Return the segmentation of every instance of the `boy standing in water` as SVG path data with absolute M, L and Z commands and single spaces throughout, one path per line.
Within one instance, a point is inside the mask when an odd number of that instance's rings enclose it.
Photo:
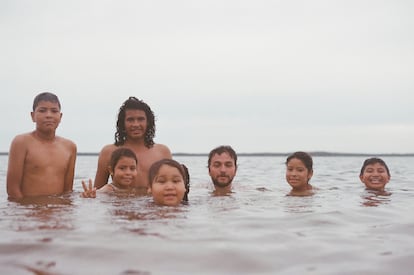
M 384 191 L 385 185 L 389 182 L 390 178 L 390 172 L 388 167 L 382 159 L 378 158 L 370 158 L 365 160 L 361 169 L 360 174 L 360 179 L 362 183 L 364 183 L 367 189 L 371 190 Z
M 232 182 L 236 174 L 237 168 L 237 155 L 231 146 L 219 146 L 211 151 L 209 154 L 208 163 L 208 170 L 215 189 L 214 194 L 219 195 L 225 195 L 231 192 L 232 188 Z
M 36 125 L 36 129 L 31 132 L 18 135 L 14 138 L 11 144 L 9 154 L 7 177 L 7 192 L 10 199 L 20 199 L 24 197 L 28 197 L 46 195 L 58 195 L 63 193 L 72 191 L 77 150 L 75 143 L 69 140 L 56 135 L 56 130 L 62 118 L 61 107 L 58 97 L 54 94 L 45 92 L 39 94 L 34 98 L 33 107 L 31 114 L 32 120 Z
M 138 160 L 138 174 L 132 186 L 138 189 L 141 189 L 143 194 L 146 194 L 148 185 L 148 173 L 149 169 L 154 162 L 166 158 L 171 159 L 172 155 L 168 147 L 161 144 L 155 144 L 153 140 L 155 133 L 155 118 L 153 112 L 147 104 L 140 100 L 134 97 L 129 97 L 122 105 L 119 111 L 115 136 L 115 143 L 104 146 L 100 153 L 98 160 L 98 164 L 94 183 L 94 187 L 99 189 L 107 183 L 109 177 L 109 173 L 108 169 L 112 152 L 118 148 L 123 147 L 131 149 L 136 155 Z

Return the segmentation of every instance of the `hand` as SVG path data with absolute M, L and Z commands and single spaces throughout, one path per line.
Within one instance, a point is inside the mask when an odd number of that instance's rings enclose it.
M 81 197 L 86 198 L 96 198 L 96 187 L 93 187 L 92 181 L 93 180 L 89 179 L 89 182 L 88 187 L 85 182 L 86 181 L 82 181 L 82 184 L 84 191 L 85 192 L 81 193 Z

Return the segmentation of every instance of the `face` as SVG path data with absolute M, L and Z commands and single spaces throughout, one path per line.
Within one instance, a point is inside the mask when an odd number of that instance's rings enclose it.
M 224 152 L 221 154 L 216 154 L 212 156 L 209 168 L 209 174 L 216 188 L 222 188 L 230 186 L 236 174 L 237 169 L 234 160 L 228 153 Z
M 308 186 L 308 183 L 311 178 L 313 174 L 313 172 L 308 170 L 304 164 L 301 160 L 296 158 L 291 158 L 287 164 L 286 171 L 286 179 L 290 186 L 295 190 L 306 190 Z
M 132 184 L 135 180 L 137 176 L 137 165 L 135 159 L 128 157 L 121 157 L 115 166 L 113 171 L 109 171 L 111 172 L 113 182 L 118 185 L 122 187 L 128 187 L 132 185 Z
M 147 118 L 145 113 L 143 110 L 131 109 L 127 109 L 125 112 L 125 128 L 127 137 L 134 139 L 135 138 L 143 138 L 145 135 L 147 128 Z
M 368 189 L 376 190 L 380 190 L 380 191 L 384 190 L 385 185 L 389 182 L 390 178 L 385 167 L 379 163 L 375 163 L 373 164 L 367 165 L 364 170 L 362 175 L 360 177 L 361 182 L 365 184 Z
M 182 202 L 185 192 L 186 192 L 184 180 L 180 172 L 177 168 L 167 165 L 162 165 L 159 170 L 152 183 L 152 185 L 149 189 L 149 191 L 152 195 L 155 203 L 159 205 L 173 206 L 177 206 Z
M 36 123 L 36 128 L 41 131 L 48 132 L 55 131 L 59 124 L 61 120 L 62 114 L 59 107 L 58 103 L 54 103 L 49 101 L 39 101 L 39 102 L 33 113 L 31 112 L 32 121 Z

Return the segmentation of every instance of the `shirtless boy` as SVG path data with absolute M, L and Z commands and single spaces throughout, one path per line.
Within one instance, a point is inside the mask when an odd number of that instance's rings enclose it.
M 46 195 L 57 195 L 72 191 L 77 150 L 75 143 L 69 140 L 56 135 L 56 130 L 62 118 L 61 107 L 58 97 L 54 94 L 50 93 L 40 93 L 34 98 L 33 107 L 31 114 L 32 120 L 36 125 L 36 129 L 31 132 L 18 135 L 14 138 L 11 144 L 9 154 L 7 177 L 7 192 L 10 200 L 16 200 L 27 197 Z
M 129 97 L 122 105 L 119 111 L 115 136 L 115 143 L 104 146 L 99 155 L 97 170 L 95 178 L 94 185 L 98 189 L 107 183 L 109 176 L 109 171 L 108 169 L 112 152 L 119 147 L 125 147 L 134 151 L 138 160 L 138 174 L 133 186 L 138 189 L 142 189 L 143 193 L 147 193 L 148 181 L 148 172 L 151 165 L 156 161 L 167 158 L 172 158 L 171 152 L 167 146 L 160 144 L 155 144 L 153 140 L 155 133 L 155 118 L 153 113 L 149 106 L 141 100 L 134 97 Z

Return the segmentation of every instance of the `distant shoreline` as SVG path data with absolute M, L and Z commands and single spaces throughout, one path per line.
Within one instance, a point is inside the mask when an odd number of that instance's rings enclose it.
M 313 152 L 307 152 L 314 157 L 339 157 L 337 156 L 344 157 L 373 157 L 377 156 L 384 157 L 414 157 L 414 153 L 379 153 L 375 154 L 367 153 L 350 153 L 332 152 L 328 152 L 317 151 Z M 238 156 L 249 157 L 286 157 L 291 153 L 268 153 L 258 152 L 256 153 L 238 153 Z M 173 153 L 173 156 L 187 156 L 191 157 L 204 156 L 208 156 L 208 153 L 187 153 L 179 152 L 177 153 Z M 100 153 L 90 152 L 78 152 L 77 156 L 98 156 Z M 8 155 L 8 152 L 0 152 L 0 155 Z

